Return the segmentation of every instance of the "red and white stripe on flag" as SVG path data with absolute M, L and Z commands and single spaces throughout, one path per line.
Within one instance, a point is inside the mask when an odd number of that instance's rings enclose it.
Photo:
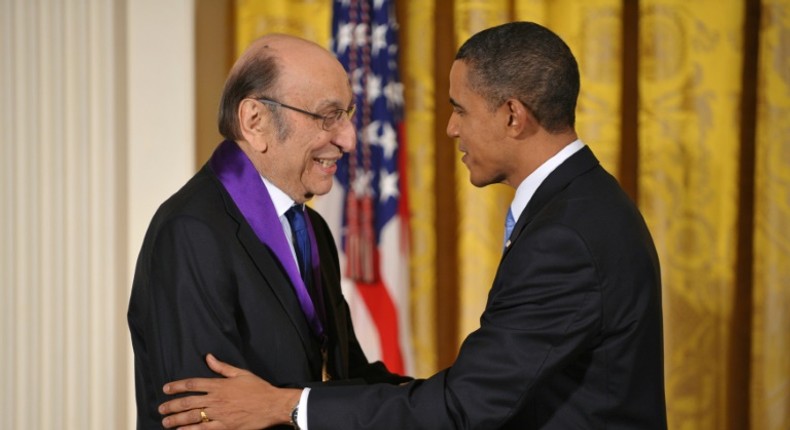
M 392 372 L 409 374 L 413 369 L 410 339 L 408 249 L 408 220 L 405 169 L 405 144 L 403 128 L 403 89 L 398 76 L 398 37 L 393 3 L 388 0 L 335 0 L 333 7 L 333 32 L 332 49 L 348 72 L 357 106 L 357 113 L 354 120 L 357 131 L 357 144 L 355 152 L 347 155 L 339 162 L 334 186 L 329 194 L 316 199 L 314 206 L 327 220 L 338 243 L 343 281 L 343 291 L 350 308 L 356 334 L 369 360 L 382 360 Z

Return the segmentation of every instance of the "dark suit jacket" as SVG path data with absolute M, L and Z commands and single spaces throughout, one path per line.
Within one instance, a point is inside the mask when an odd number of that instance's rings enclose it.
M 662 317 L 659 265 L 653 242 L 640 213 L 613 178 L 600 165 L 587 146 L 566 160 L 543 182 L 519 218 L 511 236 L 512 244 L 504 253 L 488 297 L 480 328 L 466 337 L 454 365 L 426 380 L 416 381 L 401 387 L 386 386 L 316 388 L 311 391 L 307 408 L 309 430 L 338 429 L 666 429 L 663 377 Z
M 258 238 L 210 167 L 206 164 L 189 182 L 158 209 L 147 232 L 137 263 L 128 312 L 128 320 L 135 357 L 135 370 L 138 428 L 161 428 L 161 417 L 155 408 L 166 399 L 161 388 L 168 381 L 191 377 L 216 377 L 205 364 L 205 355 L 210 352 L 221 360 L 251 371 L 279 386 L 303 386 L 321 379 L 322 359 L 318 340 L 312 333 L 300 307 L 292 285 L 276 257 Z M 369 364 L 355 337 L 346 303 L 341 293 L 337 252 L 330 232 L 325 222 L 315 211 L 308 209 L 318 243 L 327 318 L 326 330 L 329 337 L 329 372 L 337 380 L 360 378 L 351 382 L 400 382 L 404 379 L 388 373 L 381 363 Z M 283 229 L 279 223 L 270 228 Z

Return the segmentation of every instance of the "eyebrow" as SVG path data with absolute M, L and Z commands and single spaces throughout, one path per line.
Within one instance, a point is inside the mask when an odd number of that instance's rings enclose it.
M 344 110 L 350 108 L 354 103 L 353 97 L 349 105 L 344 107 L 342 102 L 336 99 L 328 99 L 320 100 L 317 107 L 318 111 L 324 110 L 329 108 L 338 109 L 342 109 Z

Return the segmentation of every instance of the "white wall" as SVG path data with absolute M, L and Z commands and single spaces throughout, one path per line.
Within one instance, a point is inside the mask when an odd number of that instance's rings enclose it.
M 194 10 L 193 0 L 128 0 L 128 72 L 129 139 L 128 162 L 130 178 L 128 198 L 131 217 L 129 225 L 129 264 L 132 269 L 150 218 L 164 199 L 174 193 L 194 173 L 195 155 Z
M 0 427 L 18 429 L 96 429 L 133 427 L 134 398 L 129 337 L 125 316 L 134 261 L 148 221 L 157 205 L 174 191 L 194 172 L 194 0 L 0 0 L 0 364 Z

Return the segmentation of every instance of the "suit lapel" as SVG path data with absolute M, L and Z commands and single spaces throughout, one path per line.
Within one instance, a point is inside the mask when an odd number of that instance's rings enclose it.
M 260 240 L 245 219 L 223 186 L 212 172 L 223 199 L 226 213 L 239 225 L 236 234 L 237 239 L 260 274 L 264 284 L 272 290 L 297 332 L 305 351 L 313 351 L 313 334 L 302 311 L 290 279 L 284 271 L 275 254 L 264 244 Z M 312 366 L 321 366 L 321 357 L 316 354 L 307 353 Z M 279 223 L 272 228 L 282 228 Z
M 552 199 L 572 182 L 577 177 L 582 174 L 599 165 L 599 162 L 588 146 L 585 146 L 561 164 L 541 183 L 517 221 L 510 239 L 511 245 L 505 251 L 505 255 L 526 227 L 535 217 Z
M 315 231 L 321 264 L 322 290 L 324 301 L 326 320 L 325 325 L 329 339 L 330 353 L 328 357 L 330 373 L 334 379 L 343 379 L 348 378 L 348 359 L 349 355 L 347 334 L 349 321 L 345 318 L 345 314 L 342 310 L 343 300 L 339 283 L 340 276 L 338 272 L 337 253 L 333 238 L 327 234 L 327 228 L 318 214 L 308 207 L 308 213 Z

